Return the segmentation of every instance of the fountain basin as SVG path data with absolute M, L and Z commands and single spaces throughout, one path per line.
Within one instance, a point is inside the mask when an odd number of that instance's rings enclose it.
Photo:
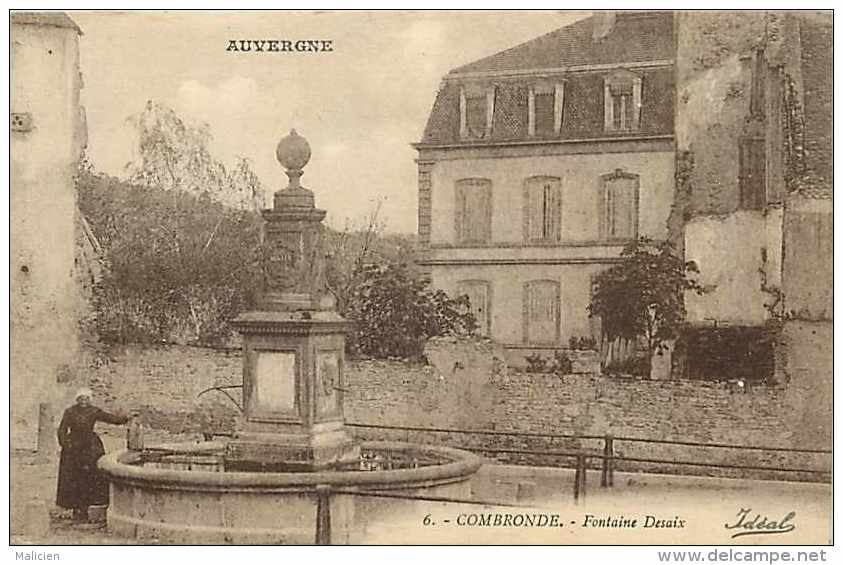
M 358 468 L 299 472 L 226 471 L 220 458 L 226 445 L 221 442 L 202 442 L 167 446 L 177 457 L 149 460 L 142 452 L 122 450 L 100 458 L 99 467 L 109 480 L 111 496 L 108 518 L 109 528 L 116 534 L 137 539 L 167 543 L 215 543 L 294 544 L 313 543 L 315 538 L 317 487 L 345 492 L 330 497 L 332 543 L 348 543 L 353 529 L 357 493 L 372 491 L 466 498 L 470 495 L 469 479 L 481 465 L 480 458 L 468 452 L 451 448 L 399 442 L 366 442 L 361 444 L 361 464 Z M 366 510 L 373 508 L 371 498 L 367 497 Z

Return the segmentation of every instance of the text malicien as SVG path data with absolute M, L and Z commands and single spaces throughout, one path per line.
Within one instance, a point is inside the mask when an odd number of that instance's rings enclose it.
M 26 561 L 58 561 L 61 556 L 57 553 L 39 552 L 34 550 L 32 551 L 15 551 L 15 561 L 23 560 Z

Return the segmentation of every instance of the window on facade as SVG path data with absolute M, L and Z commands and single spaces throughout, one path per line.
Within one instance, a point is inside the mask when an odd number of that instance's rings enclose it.
M 472 178 L 457 181 L 455 188 L 455 231 L 457 243 L 488 243 L 491 238 L 491 227 L 492 185 L 489 179 Z
M 637 239 L 638 225 L 638 199 L 639 185 L 638 176 L 624 172 L 618 168 L 614 173 L 602 176 L 603 191 L 602 236 L 606 239 Z
M 615 90 L 611 92 L 612 107 L 613 111 L 612 118 L 612 123 L 613 129 L 617 131 L 632 130 L 633 104 L 632 89 L 630 84 L 629 87 Z
M 548 135 L 554 133 L 554 109 L 555 105 L 553 91 L 546 93 L 536 93 L 534 105 L 535 119 L 535 127 L 536 135 Z
M 550 280 L 539 280 L 526 283 L 524 289 L 524 341 L 529 344 L 537 345 L 558 343 L 560 334 L 560 289 L 558 281 Z
M 739 149 L 739 207 L 744 210 L 762 210 L 766 204 L 766 152 L 764 138 L 750 137 L 744 137 L 740 140 Z
M 561 238 L 561 184 L 559 178 L 539 176 L 530 178 L 525 181 L 525 210 L 524 214 L 525 240 L 532 243 L 547 242 L 558 242 Z
M 486 336 L 490 335 L 491 317 L 491 298 L 490 285 L 488 281 L 472 280 L 459 282 L 457 292 L 459 296 L 467 295 L 470 303 L 469 308 L 475 319 L 477 326 L 477 334 Z
M 528 132 L 530 136 L 547 136 L 560 133 L 563 118 L 564 96 L 564 83 L 560 82 L 556 84 L 540 84 L 530 87 L 529 96 L 529 109 Z
M 636 75 L 627 71 L 621 71 L 606 78 L 604 84 L 604 124 L 606 132 L 626 132 L 638 130 L 640 122 L 641 94 L 641 79 Z
M 494 109 L 495 91 L 493 87 L 481 87 L 468 85 L 460 90 L 460 137 L 465 138 L 486 138 L 490 136 Z
M 485 132 L 486 126 L 486 96 L 466 97 L 466 125 L 468 133 L 471 137 L 482 137 Z

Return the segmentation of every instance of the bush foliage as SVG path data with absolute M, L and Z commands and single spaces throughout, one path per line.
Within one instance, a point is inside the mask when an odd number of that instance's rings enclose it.
M 417 358 L 421 357 L 426 339 L 436 336 L 472 333 L 476 326 L 473 315 L 469 311 L 468 297 L 450 298 L 444 291 L 431 289 L 427 281 L 411 275 L 406 265 L 389 264 L 385 265 L 368 265 L 363 268 L 359 284 L 354 287 L 346 315 L 357 323 L 348 337 L 349 349 L 352 353 L 378 358 L 390 357 Z
M 228 320 L 253 303 L 260 279 L 257 260 L 260 242 L 261 218 L 255 213 L 226 207 L 211 200 L 181 192 L 130 185 L 112 177 L 83 172 L 77 180 L 80 209 L 90 224 L 103 249 L 104 275 L 95 287 L 93 295 L 96 326 L 102 340 L 113 343 L 179 342 L 184 343 L 217 344 L 229 336 Z
M 690 274 L 699 272 L 694 262 L 685 262 L 674 254 L 669 241 L 658 242 L 642 237 L 626 246 L 621 255 L 623 261 L 596 276 L 593 296 L 588 308 L 591 315 L 600 317 L 604 335 L 610 342 L 619 339 L 633 341 L 643 337 L 648 352 L 647 361 L 649 366 L 654 354 L 662 348 L 666 341 L 676 338 L 685 321 L 684 292 L 689 290 L 702 293 L 702 288 Z

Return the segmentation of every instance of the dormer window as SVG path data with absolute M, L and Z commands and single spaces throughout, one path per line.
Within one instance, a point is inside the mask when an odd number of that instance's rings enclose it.
M 560 134 L 563 117 L 564 99 L 564 83 L 556 84 L 539 84 L 530 87 L 528 102 L 528 135 L 533 136 L 541 136 L 556 135 Z
M 604 81 L 604 127 L 606 132 L 612 133 L 638 131 L 640 122 L 641 96 L 641 78 L 637 75 L 628 71 L 620 71 L 607 77 Z
M 460 137 L 464 139 L 481 139 L 490 137 L 491 133 L 494 111 L 495 92 L 493 87 L 463 86 L 460 92 Z

